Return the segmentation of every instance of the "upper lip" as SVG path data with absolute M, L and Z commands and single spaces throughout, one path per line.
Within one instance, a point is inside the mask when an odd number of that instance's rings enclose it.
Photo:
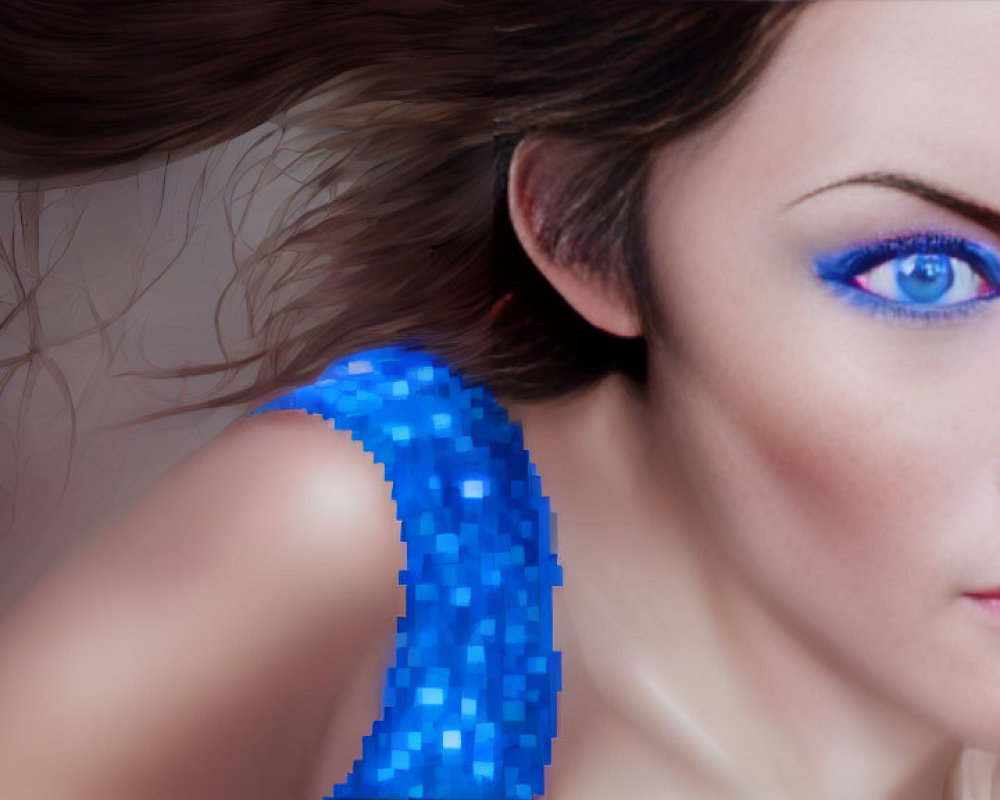
M 976 598 L 1000 598 L 1000 586 L 980 591 L 969 592 L 965 593 L 968 596 Z

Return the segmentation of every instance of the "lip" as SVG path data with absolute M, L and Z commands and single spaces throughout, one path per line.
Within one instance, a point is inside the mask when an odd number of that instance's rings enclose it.
M 1000 599 L 1000 586 L 999 588 L 976 592 L 969 592 L 965 593 L 965 596 L 975 600 L 985 600 Z
M 966 593 L 963 596 L 974 602 L 980 609 L 991 617 L 996 623 L 1000 624 L 1000 589 L 984 592 Z

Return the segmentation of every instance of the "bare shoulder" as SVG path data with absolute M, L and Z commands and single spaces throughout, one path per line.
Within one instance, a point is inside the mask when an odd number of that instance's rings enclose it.
M 384 470 L 347 431 L 337 430 L 321 416 L 298 411 L 278 411 L 237 421 L 176 468 L 110 527 L 107 536 L 123 538 L 122 553 L 139 553 L 145 559 L 152 548 L 168 548 L 183 571 L 199 564 L 214 566 L 219 560 L 237 567 L 262 558 L 272 575 L 289 568 L 300 582 L 313 568 L 325 587 L 336 574 L 340 586 L 367 581 L 391 562 L 402 565 L 398 521 Z
M 391 491 L 382 469 L 347 432 L 334 430 L 321 416 L 283 410 L 240 420 L 168 473 L 78 553 L 55 569 L 0 628 L 0 774 L 25 796 L 53 797 L 73 787 L 73 796 L 217 797 L 293 797 L 314 771 L 317 746 L 357 676 L 358 666 L 391 637 L 395 618 L 404 611 L 398 571 L 405 563 Z
M 226 574 L 276 588 L 285 583 L 300 596 L 313 595 L 322 605 L 397 592 L 397 571 L 405 566 L 396 511 L 384 470 L 347 431 L 337 430 L 323 417 L 301 411 L 278 411 L 237 421 L 164 477 L 106 529 L 87 557 L 119 572 L 136 575 L 136 589 L 183 585 L 205 579 L 214 583 Z

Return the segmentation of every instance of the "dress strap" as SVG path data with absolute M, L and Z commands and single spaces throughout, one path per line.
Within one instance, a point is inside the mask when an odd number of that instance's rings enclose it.
M 551 549 L 549 499 L 542 495 L 539 476 L 524 447 L 522 431 L 484 386 L 468 385 L 439 358 L 421 349 L 386 347 L 355 353 L 332 364 L 315 383 L 293 391 L 255 410 L 302 409 L 322 416 L 350 434 L 385 467 L 407 549 L 406 568 L 398 577 L 406 592 L 405 616 L 397 620 L 395 664 L 386 671 L 382 714 L 363 741 L 361 760 L 327 800 L 371 798 L 454 800 L 527 800 L 544 793 L 544 765 L 551 762 L 551 741 L 556 733 L 557 692 L 561 689 L 561 659 L 552 642 L 552 588 L 562 584 L 561 570 Z

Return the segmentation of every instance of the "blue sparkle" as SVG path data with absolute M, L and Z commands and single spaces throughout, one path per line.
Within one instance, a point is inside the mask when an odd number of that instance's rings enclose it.
M 519 430 L 485 386 L 472 385 L 440 359 L 418 348 L 386 347 L 356 353 L 332 363 L 313 384 L 293 391 L 250 414 L 297 407 L 323 416 L 341 430 L 348 430 L 384 469 L 385 480 L 391 483 L 408 562 L 398 579 L 407 589 L 405 616 L 399 619 L 395 636 L 395 664 L 386 671 L 383 712 L 362 743 L 362 757 L 328 800 L 431 798 L 435 800 L 521 800 L 544 794 L 544 771 L 556 731 L 556 700 L 561 684 L 560 653 L 552 649 L 552 588 L 561 584 L 561 570 L 552 551 L 554 533 L 549 506 Z

